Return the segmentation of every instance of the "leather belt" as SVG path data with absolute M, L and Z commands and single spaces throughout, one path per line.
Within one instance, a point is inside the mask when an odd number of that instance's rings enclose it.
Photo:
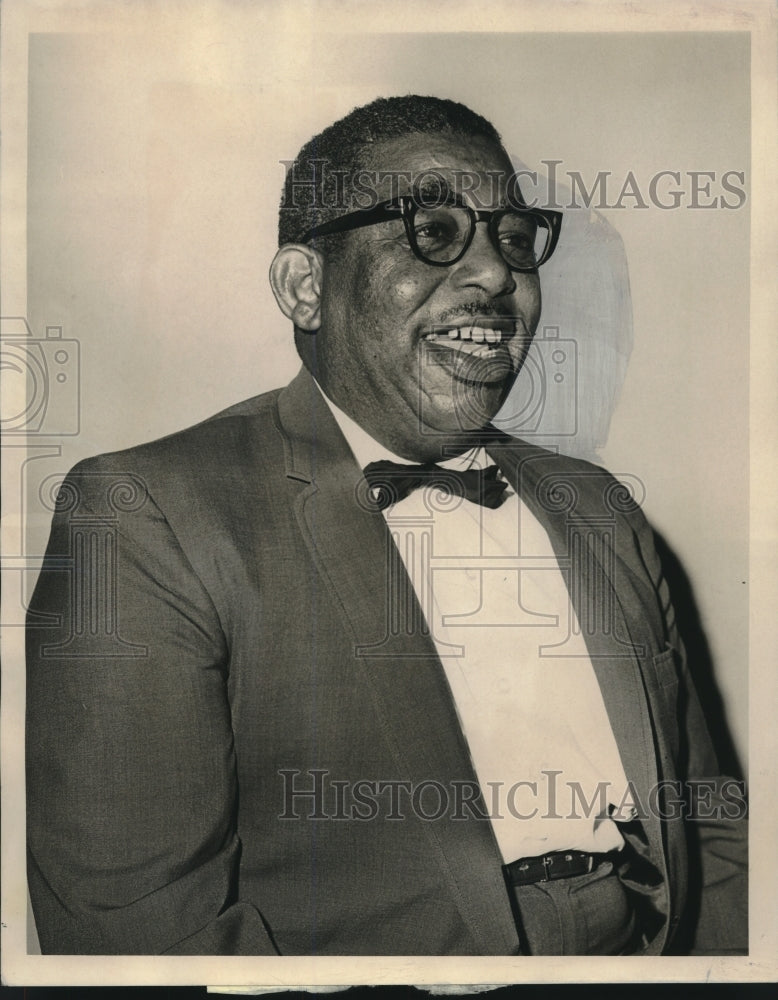
M 521 858 L 504 866 L 506 877 L 511 885 L 518 886 L 567 878 L 589 873 L 606 861 L 614 861 L 619 852 L 593 854 L 575 850 L 553 852 L 535 857 Z

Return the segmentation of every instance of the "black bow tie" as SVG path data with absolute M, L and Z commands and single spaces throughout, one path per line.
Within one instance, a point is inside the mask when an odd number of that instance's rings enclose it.
M 373 493 L 373 499 L 378 510 L 383 510 L 407 497 L 414 490 L 421 487 L 434 487 L 490 508 L 496 508 L 502 504 L 507 484 L 498 479 L 499 470 L 495 464 L 485 469 L 452 470 L 430 463 L 419 465 L 409 465 L 383 460 L 371 463 L 364 470 L 364 476 Z

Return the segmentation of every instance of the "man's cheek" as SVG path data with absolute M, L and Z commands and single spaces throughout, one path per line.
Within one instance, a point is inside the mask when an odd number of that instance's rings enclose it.
M 419 307 L 428 297 L 435 286 L 427 278 L 405 272 L 395 270 L 387 276 L 387 281 L 391 283 L 387 287 L 392 288 L 392 296 L 397 305 L 406 309 Z
M 535 332 L 540 318 L 541 310 L 541 293 L 540 284 L 537 276 L 527 274 L 517 288 L 516 299 L 520 309 L 519 314 L 524 316 L 526 325 L 531 335 Z

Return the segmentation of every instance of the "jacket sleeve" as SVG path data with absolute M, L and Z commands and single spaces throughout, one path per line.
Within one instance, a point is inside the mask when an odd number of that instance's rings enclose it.
M 236 898 L 240 844 L 236 830 L 236 774 L 227 684 L 228 652 L 216 609 L 139 476 L 115 473 L 97 459 L 76 467 L 61 488 L 47 554 L 28 614 L 27 719 L 28 870 L 31 896 L 42 952 L 64 954 L 268 954 L 277 953 L 257 908 Z
M 680 776 L 685 783 L 686 800 L 689 806 L 686 823 L 690 877 L 689 915 L 690 921 L 686 936 L 686 948 L 690 954 L 705 955 L 748 954 L 748 837 L 747 810 L 742 783 L 721 774 L 716 755 L 688 664 L 684 643 L 679 633 L 668 585 L 663 572 L 650 526 L 640 514 L 639 538 L 642 557 L 658 594 L 666 624 L 668 646 L 675 650 L 674 660 L 678 675 L 677 711 L 683 772 Z

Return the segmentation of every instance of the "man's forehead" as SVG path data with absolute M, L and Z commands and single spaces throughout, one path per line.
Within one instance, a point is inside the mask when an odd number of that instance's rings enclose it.
M 377 196 L 382 200 L 416 192 L 435 199 L 438 194 L 448 192 L 465 202 L 481 208 L 497 207 L 504 204 L 513 185 L 514 173 L 507 155 L 501 148 L 484 137 L 414 133 L 375 144 L 366 159 L 367 173 L 375 183 Z

